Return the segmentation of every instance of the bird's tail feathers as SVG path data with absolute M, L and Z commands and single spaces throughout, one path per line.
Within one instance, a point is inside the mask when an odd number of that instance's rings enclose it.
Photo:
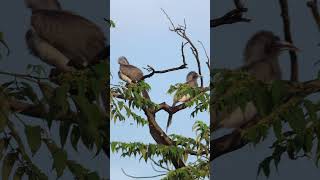
M 167 134 L 168 129 L 172 122 L 172 120 L 173 114 L 169 113 L 169 116 L 167 122 L 166 128 L 166 132 Z
M 169 113 L 169 116 L 167 122 L 166 131 L 167 133 L 168 129 L 172 122 L 173 114 L 171 113 Z M 175 107 L 175 106 L 177 103 L 175 100 L 174 101 L 171 107 Z

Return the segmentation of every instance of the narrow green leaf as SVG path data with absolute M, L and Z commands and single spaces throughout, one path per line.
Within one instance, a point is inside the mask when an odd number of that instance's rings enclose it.
M 2 180 L 9 180 L 9 175 L 10 177 L 11 172 L 16 160 L 18 159 L 18 154 L 16 153 L 10 153 L 6 155 L 3 161 L 2 168 Z
M 87 174 L 85 179 L 88 180 L 100 180 L 100 178 L 97 172 L 92 172 Z
M 21 180 L 23 176 L 26 172 L 26 168 L 24 167 L 18 167 L 15 172 L 13 178 L 13 180 Z
M 60 142 L 62 147 L 64 147 L 65 143 L 66 143 L 69 132 L 71 125 L 70 123 L 65 122 L 61 122 L 59 130 L 60 136 Z
M 78 148 L 78 144 L 80 137 L 80 130 L 78 126 L 74 126 L 71 133 L 71 143 L 73 148 L 77 151 L 78 151 L 77 146 Z
M 38 151 L 41 145 L 41 127 L 39 126 L 30 126 L 26 125 L 25 129 L 25 133 L 27 138 L 27 141 L 30 147 L 31 151 L 33 155 Z
M 53 153 L 53 162 L 54 160 L 53 165 L 54 169 L 56 169 L 57 175 L 58 177 L 62 176 L 62 175 L 67 164 L 67 153 L 61 149 L 59 149 L 59 150 Z

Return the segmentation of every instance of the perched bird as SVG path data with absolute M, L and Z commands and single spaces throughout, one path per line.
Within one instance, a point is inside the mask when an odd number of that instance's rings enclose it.
M 46 63 L 55 67 L 60 72 L 68 72 L 77 69 L 85 68 L 89 65 L 99 62 L 98 61 L 107 57 L 106 39 L 103 32 L 98 26 L 87 19 L 78 15 L 72 13 L 68 11 L 62 10 L 58 0 L 25 0 L 26 6 L 32 10 L 31 23 L 31 29 L 28 30 L 25 37 L 28 47 L 33 55 L 39 58 Z
M 142 80 L 143 76 L 143 72 L 138 68 L 132 65 L 130 65 L 126 57 L 122 56 L 118 58 L 118 63 L 120 66 L 118 73 L 119 78 L 124 81 L 128 83 L 129 84 L 136 83 L 141 80 Z M 149 98 L 148 92 L 144 91 L 142 93 L 145 98 Z
M 118 72 L 119 78 L 126 82 L 130 84 L 132 83 L 136 83 L 137 82 L 143 78 L 143 72 L 138 68 L 132 65 L 130 65 L 126 57 L 122 56 L 118 58 L 118 63 L 120 66 L 120 68 Z
M 77 69 L 83 69 L 88 67 L 89 69 L 93 70 L 91 65 L 97 63 L 101 60 L 105 60 L 110 56 L 109 47 L 106 46 L 106 39 L 102 30 L 94 23 L 83 17 L 62 9 L 58 0 L 25 0 L 26 7 L 31 9 L 32 13 L 31 20 L 31 28 L 26 33 L 25 37 L 27 45 L 32 54 L 40 59 L 44 62 L 54 67 L 50 73 L 49 79 L 53 82 L 59 84 L 56 78 L 60 73 L 73 71 Z M 92 103 L 97 102 L 100 107 L 106 107 L 101 110 L 106 114 L 107 114 L 105 110 L 109 106 L 104 97 L 103 92 L 97 97 L 91 97 L 93 96 L 86 91 L 86 96 Z M 78 94 L 78 89 L 73 87 L 70 91 L 71 94 Z
M 283 50 L 290 50 L 297 51 L 298 49 L 293 44 L 283 41 L 281 41 L 279 37 L 269 31 L 259 31 L 250 38 L 245 48 L 244 53 L 244 66 L 246 70 L 258 80 L 264 81 L 266 82 L 274 80 L 279 80 L 282 78 L 280 64 L 279 66 L 278 58 L 280 54 Z M 231 112 L 217 112 L 216 110 L 212 110 L 210 114 L 211 116 L 211 128 L 214 130 L 221 128 L 238 128 L 245 124 L 254 118 L 257 114 L 257 110 L 253 102 L 249 101 L 246 105 L 244 111 L 240 110 L 240 106 Z
M 189 85 L 191 87 L 198 87 L 197 79 L 201 76 L 200 75 L 194 71 L 192 71 L 188 73 L 186 77 L 186 80 L 185 84 Z M 176 94 L 175 96 L 174 94 L 173 103 L 171 107 L 175 107 L 176 104 L 180 102 L 183 103 L 189 101 L 191 98 L 192 97 L 188 94 L 186 94 L 179 98 Z M 169 114 L 168 120 L 167 122 L 166 131 L 167 131 L 172 122 L 172 115 L 174 114 Z

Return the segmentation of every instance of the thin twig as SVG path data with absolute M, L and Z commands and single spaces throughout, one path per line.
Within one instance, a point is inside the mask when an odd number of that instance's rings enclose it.
M 145 179 L 154 178 L 162 176 L 165 176 L 166 174 L 167 173 L 157 175 L 149 176 L 133 176 L 126 173 L 123 169 L 122 167 L 121 169 L 123 173 L 124 174 L 129 177 L 131 178 L 138 179 Z
M 186 31 L 186 27 L 187 27 L 185 22 L 184 21 L 185 25 L 184 26 L 180 25 L 177 27 L 176 27 L 171 19 L 167 13 L 162 9 L 161 9 L 163 13 L 164 13 L 171 24 L 173 26 L 168 30 L 175 32 L 181 37 L 185 40 L 187 41 L 190 46 L 190 48 L 196 60 L 198 67 L 198 73 L 200 76 L 201 83 L 201 87 L 203 87 L 203 79 L 201 71 L 201 64 L 198 51 L 196 47 L 188 36 L 187 37 Z
M 207 60 L 206 64 L 207 64 L 209 70 L 210 72 L 210 59 L 204 46 L 202 42 L 203 41 L 198 41 L 201 45 L 205 53 Z

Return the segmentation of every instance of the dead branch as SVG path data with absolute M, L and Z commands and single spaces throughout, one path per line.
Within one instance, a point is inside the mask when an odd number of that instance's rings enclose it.
M 320 30 L 320 15 L 318 9 L 318 1 L 316 0 L 311 0 L 307 2 L 307 5 L 310 9 L 314 19 L 318 27 L 318 30 Z
M 243 16 L 248 10 L 248 9 L 244 7 L 243 3 L 239 0 L 234 0 L 234 3 L 236 8 L 227 13 L 221 17 L 210 20 L 210 28 L 214 28 L 222 25 L 238 23 L 239 22 L 250 22 L 251 20 L 252 19 L 244 18 Z
M 203 79 L 201 69 L 201 64 L 199 56 L 199 53 L 196 47 L 186 33 L 187 26 L 185 21 L 184 20 L 184 25 L 179 25 L 176 27 L 171 19 L 167 13 L 162 9 L 161 9 L 163 13 L 164 13 L 171 24 L 172 27 L 168 29 L 176 33 L 186 41 L 190 46 L 190 48 L 196 60 L 198 68 L 198 73 L 200 76 L 201 83 L 201 87 L 203 87 Z
M 281 15 L 283 23 L 283 28 L 284 32 L 285 40 L 291 43 L 293 43 L 292 36 L 291 38 L 290 22 L 288 6 L 288 4 L 287 0 L 279 0 L 279 2 L 281 10 Z M 297 54 L 293 51 L 289 51 L 291 62 L 291 81 L 298 81 L 299 74 L 298 69 L 298 65 Z
M 202 42 L 203 41 L 198 41 L 201 45 L 205 53 L 207 60 L 207 62 L 206 63 L 209 70 L 210 72 L 210 59 L 206 50 Z
M 147 64 L 147 68 L 143 68 L 145 69 L 152 73 L 150 73 L 142 77 L 143 78 L 139 81 L 146 80 L 144 79 L 152 77 L 154 74 L 158 74 L 167 73 L 173 71 L 175 71 L 187 68 L 187 64 L 185 58 L 184 47 L 189 43 L 187 42 L 182 42 L 181 47 L 182 64 L 183 65 L 181 65 L 177 67 L 171 68 L 164 70 L 155 70 L 152 66 L 148 65 Z

